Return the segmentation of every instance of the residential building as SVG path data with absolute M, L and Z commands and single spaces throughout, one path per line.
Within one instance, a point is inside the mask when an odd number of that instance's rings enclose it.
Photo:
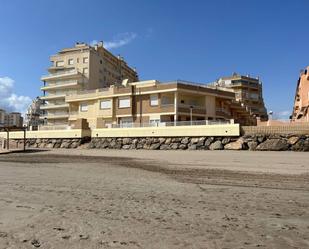
M 57 125 L 67 125 L 69 115 L 68 111 L 69 105 L 65 101 L 65 96 L 68 95 L 76 94 L 80 91 L 102 88 L 110 86 L 112 84 L 118 85 L 124 80 L 133 82 L 138 80 L 138 76 L 135 70 L 128 66 L 122 57 L 117 57 L 104 48 L 102 41 L 97 44 L 92 46 L 84 43 L 76 43 L 74 47 L 63 49 L 55 55 L 50 57 L 51 65 L 48 69 L 49 74 L 42 77 L 41 80 L 45 83 L 41 89 L 44 95 L 41 99 L 45 101 L 45 105 L 41 107 L 45 114 L 40 118 L 44 120 L 45 125 L 50 125 L 54 127 Z
M 256 116 L 259 120 L 264 121 L 268 121 L 268 116 L 266 108 L 264 104 L 262 88 L 262 83 L 259 78 L 255 78 L 248 76 L 250 75 L 245 76 L 234 73 L 232 76 L 219 78 L 216 82 L 211 83 L 210 85 L 224 89 L 232 89 L 235 93 L 236 100 L 246 106 L 248 110 L 251 114 Z
M 5 118 L 6 112 L 2 109 L 0 109 L 0 127 L 3 127 L 5 124 Z
M 42 114 L 41 106 L 43 105 L 43 100 L 42 100 L 38 97 L 34 99 L 28 108 L 26 113 L 24 122 L 27 127 L 28 130 L 38 130 L 38 128 L 42 123 L 43 125 L 43 120 L 39 118 Z
M 82 92 L 78 94 L 66 96 L 65 100 L 69 107 L 69 125 L 74 128 L 80 119 L 87 120 L 90 128 L 101 128 L 117 126 L 125 127 L 129 126 L 162 125 L 162 123 L 166 125 L 177 122 L 185 121 L 189 122 L 202 120 L 213 121 L 232 121 L 246 125 L 254 124 L 256 120 L 242 104 L 235 100 L 235 93 L 230 90 L 226 90 L 214 89 L 205 85 L 200 85 L 193 83 L 181 81 L 177 81 L 161 83 L 154 80 L 137 82 L 125 83 L 122 85 L 115 85 L 105 88 Z
M 294 103 L 293 112 L 291 116 L 292 121 L 297 122 L 301 122 L 306 121 L 304 122 L 309 122 L 309 68 L 308 66 L 305 70 L 301 71 L 297 84 L 295 97 L 294 99 Z
M 6 113 L 6 111 L 1 109 L 0 110 L 0 127 L 23 127 L 23 118 L 21 115 L 21 113 L 17 112 Z

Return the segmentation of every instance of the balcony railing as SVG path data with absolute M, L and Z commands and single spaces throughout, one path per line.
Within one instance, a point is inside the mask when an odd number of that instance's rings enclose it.
M 80 72 L 76 69 L 73 69 L 69 70 L 65 70 L 53 73 L 51 73 L 47 75 L 42 76 L 42 78 L 46 78 L 63 75 L 63 76 L 73 74 L 77 74 Z
M 113 124 L 112 123 L 111 128 L 131 128 L 150 127 L 164 127 L 183 126 L 189 126 L 208 125 L 224 125 L 233 123 L 229 120 L 194 120 L 190 121 L 186 121 L 166 122 L 160 122 L 140 123 L 129 123 L 117 124 Z
M 72 128 L 66 124 L 61 124 L 63 125 L 43 125 L 39 126 L 39 130 L 69 130 Z

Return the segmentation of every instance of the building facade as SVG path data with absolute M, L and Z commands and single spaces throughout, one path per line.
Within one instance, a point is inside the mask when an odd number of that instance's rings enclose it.
M 14 112 L 8 113 L 5 111 L 6 110 L 0 109 L 0 127 L 23 127 L 23 118 L 19 112 Z
M 137 126 L 169 124 L 169 123 L 187 121 L 188 125 L 193 121 L 205 120 L 212 121 L 227 121 L 234 120 L 234 122 L 246 125 L 254 124 L 255 119 L 246 108 L 239 102 L 235 100 L 235 93 L 232 91 L 220 90 L 205 86 L 187 82 L 178 81 L 161 83 L 154 80 L 146 81 L 134 82 L 121 85 L 114 85 L 108 88 L 99 89 L 91 91 L 82 92 L 78 94 L 66 96 L 66 102 L 69 106 L 69 124 L 73 129 L 81 118 L 87 121 L 90 128 L 126 127 Z
M 41 117 L 46 125 L 56 126 L 57 125 L 68 125 L 69 105 L 65 101 L 65 95 L 77 94 L 80 91 L 102 88 L 110 86 L 112 84 L 120 84 L 125 80 L 133 82 L 138 80 L 138 76 L 135 70 L 128 66 L 122 57 L 115 56 L 103 47 L 103 42 L 99 42 L 98 44 L 91 46 L 84 43 L 76 43 L 73 48 L 67 48 L 50 57 L 51 65 L 48 69 L 49 74 L 41 78 L 45 85 L 40 89 L 44 92 L 42 99 L 46 104 L 40 108 L 44 111 L 44 115 Z
M 2 109 L 0 109 L 0 127 L 6 126 L 5 125 L 5 118 L 6 112 Z
M 42 100 L 38 97 L 34 99 L 28 108 L 26 113 L 25 116 L 24 124 L 25 124 L 28 130 L 38 130 L 39 126 L 43 124 L 43 120 L 41 119 L 40 118 L 43 113 L 42 109 L 41 111 L 41 106 L 43 106 L 43 100 Z
M 296 92 L 294 100 L 294 104 L 293 111 L 291 117 L 292 121 L 295 122 L 309 122 L 309 67 L 306 68 L 306 69 L 302 71 L 300 75 L 297 83 Z
M 254 78 L 249 76 L 245 76 L 234 73 L 232 76 L 227 77 L 223 77 L 219 79 L 215 82 L 210 84 L 210 85 L 224 89 L 231 89 L 234 91 L 236 100 L 240 102 L 247 107 L 248 111 L 253 115 L 254 115 L 262 121 L 268 120 L 268 116 L 266 108 L 264 102 L 263 97 L 262 84 L 259 78 Z

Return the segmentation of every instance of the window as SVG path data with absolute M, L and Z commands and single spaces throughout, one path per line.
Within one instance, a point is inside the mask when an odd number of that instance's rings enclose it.
M 83 63 L 88 63 L 88 57 L 84 57 L 83 59 Z
M 87 103 L 84 103 L 80 104 L 80 111 L 83 112 L 87 112 L 88 111 L 88 107 Z
M 64 66 L 64 61 L 57 61 L 56 64 L 57 68 L 58 67 Z
M 112 101 L 110 100 L 102 100 L 100 103 L 100 109 L 111 109 L 112 103 Z
M 83 68 L 83 74 L 88 74 L 88 68 Z
M 119 108 L 126 108 L 130 107 L 130 98 L 123 98 L 119 99 Z
M 154 95 L 150 95 L 150 105 L 153 106 L 158 106 L 159 102 L 158 104 L 158 95 L 156 94 L 152 94 Z
M 102 62 L 104 61 L 100 60 L 100 64 L 104 63 Z
M 77 63 L 79 63 L 79 58 L 77 58 Z
M 69 65 L 73 65 L 74 61 L 73 59 L 69 59 L 68 62 Z

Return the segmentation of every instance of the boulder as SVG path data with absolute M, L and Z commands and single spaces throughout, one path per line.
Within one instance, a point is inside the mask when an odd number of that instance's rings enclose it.
M 197 144 L 199 142 L 199 138 L 193 137 L 195 138 L 192 138 L 190 143 L 193 144 Z
M 188 150 L 196 150 L 197 149 L 197 145 L 196 144 L 192 144 L 188 146 Z
M 172 138 L 171 140 L 171 138 L 167 138 L 165 141 L 165 144 L 170 145 L 171 143 Z
M 123 138 L 122 143 L 123 145 L 127 145 L 131 144 L 132 139 L 130 138 Z
M 309 140 L 301 139 L 296 143 L 297 144 L 292 145 L 291 149 L 294 151 L 309 151 Z
M 170 148 L 174 150 L 178 149 L 178 143 L 172 143 L 170 146 Z
M 256 149 L 256 150 L 263 151 L 281 151 L 288 150 L 289 146 L 286 140 L 282 139 L 275 138 L 277 139 L 268 139 L 262 143 L 257 146 Z
M 225 145 L 229 143 L 230 142 L 230 138 L 226 137 L 222 139 L 222 144 Z
M 160 146 L 160 150 L 169 150 L 170 148 L 168 144 L 163 144 Z
M 165 143 L 166 139 L 164 138 L 159 138 L 159 143 L 161 144 Z
M 204 145 L 208 147 L 209 145 L 210 147 L 210 144 L 214 141 L 214 137 L 210 137 L 208 138 L 207 138 Z
M 155 143 L 150 146 L 150 150 L 156 150 L 160 148 L 160 143 Z
M 181 140 L 181 144 L 188 144 L 190 140 L 188 139 L 190 138 L 186 137 Z
M 293 136 L 289 138 L 288 141 L 289 144 L 292 145 L 296 144 L 299 140 L 300 138 L 296 136 Z
M 179 149 L 183 150 L 187 149 L 187 144 L 180 144 L 179 147 Z
M 131 145 L 127 144 L 126 144 L 122 146 L 122 149 L 129 150 L 127 149 L 131 149 Z
M 247 143 L 249 150 L 255 150 L 258 145 L 258 143 L 254 141 L 251 141 L 247 142 Z
M 222 142 L 218 140 L 214 142 L 209 146 L 210 151 L 211 150 L 222 150 L 223 148 Z
M 229 143 L 224 146 L 224 149 L 229 150 L 241 150 L 243 149 L 244 139 L 240 138 L 237 141 Z

